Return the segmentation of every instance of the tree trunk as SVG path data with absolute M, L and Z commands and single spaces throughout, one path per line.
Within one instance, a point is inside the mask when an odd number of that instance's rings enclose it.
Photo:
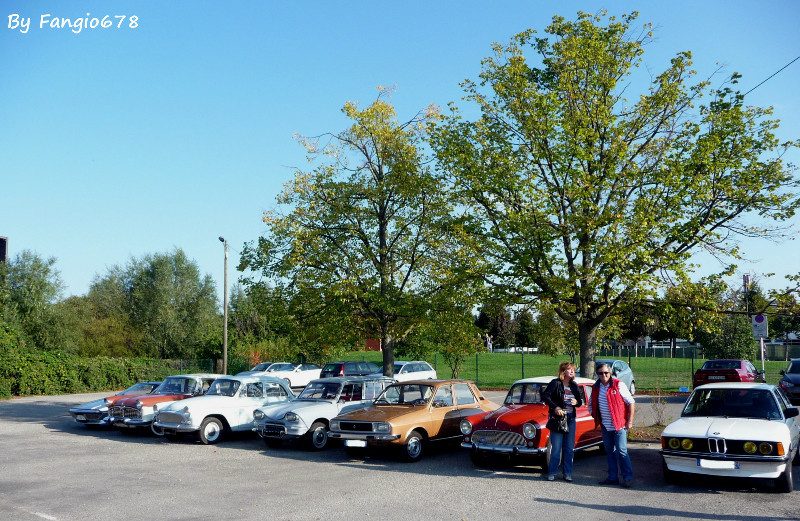
M 394 377 L 394 365 L 395 359 L 393 349 L 394 351 L 395 340 L 393 336 L 387 333 L 382 334 L 381 342 L 383 366 L 383 374 L 388 377 Z
M 597 330 L 597 326 L 593 326 L 583 323 L 578 323 L 580 351 L 580 373 L 582 377 L 595 379 L 595 349 Z

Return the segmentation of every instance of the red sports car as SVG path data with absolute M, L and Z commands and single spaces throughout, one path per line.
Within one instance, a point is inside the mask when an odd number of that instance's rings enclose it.
M 542 401 L 541 394 L 553 378 L 548 376 L 524 379 L 514 383 L 509 390 L 502 407 L 491 412 L 474 415 L 462 421 L 460 425 L 463 436 L 462 447 L 469 450 L 473 462 L 479 466 L 503 463 L 540 465 L 546 470 L 549 463 L 550 453 L 549 430 L 545 428 L 548 418 L 548 406 Z M 595 424 L 587 404 L 594 380 L 583 378 L 576 378 L 582 397 L 583 405 L 577 408 L 576 429 L 576 450 L 602 445 L 602 435 L 599 427 L 595 429 Z
M 706 361 L 702 367 L 695 372 L 693 379 L 693 386 L 696 387 L 709 383 L 730 382 L 765 382 L 763 372 L 756 370 L 752 363 L 746 360 L 730 359 L 717 359 Z

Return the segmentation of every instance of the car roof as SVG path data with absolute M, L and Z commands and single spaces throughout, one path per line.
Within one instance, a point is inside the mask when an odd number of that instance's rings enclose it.
M 514 384 L 527 383 L 531 383 L 546 384 L 556 378 L 556 376 L 541 376 L 535 377 L 522 379 L 514 382 Z M 590 385 L 595 383 L 595 380 L 587 378 L 581 377 L 575 377 L 574 380 L 577 384 L 588 384 Z
M 234 380 L 244 382 L 254 382 L 281 383 L 281 382 L 285 383 L 285 380 L 281 378 L 265 375 L 266 374 L 257 373 L 255 374 L 243 375 L 239 374 L 235 375 L 227 375 L 219 377 L 219 379 Z
M 773 384 L 763 383 L 741 382 L 719 382 L 715 383 L 705 384 L 695 388 L 695 390 L 702 389 L 748 389 L 769 390 L 773 390 L 777 387 Z
M 403 385 L 410 384 L 414 384 L 437 385 L 447 383 L 470 383 L 474 384 L 474 382 L 470 380 L 462 379 L 415 379 L 401 382 L 397 382 L 397 384 L 401 384 Z
M 329 382 L 333 383 L 354 382 L 372 381 L 381 380 L 386 380 L 394 382 L 394 379 L 381 375 L 370 376 L 370 375 L 355 375 L 351 376 L 325 377 L 312 380 L 311 383 L 316 382 Z
M 170 375 L 170 377 L 181 377 L 202 378 L 221 378 L 229 375 L 220 374 L 202 373 L 189 373 L 191 374 L 186 374 Z

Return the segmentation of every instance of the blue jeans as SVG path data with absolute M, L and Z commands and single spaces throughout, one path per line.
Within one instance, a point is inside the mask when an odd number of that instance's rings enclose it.
M 608 471 L 608 479 L 612 481 L 618 481 L 618 473 L 621 473 L 623 480 L 633 480 L 633 473 L 631 461 L 627 451 L 627 429 L 624 428 L 617 431 L 609 431 L 603 424 L 601 427 L 605 451 L 607 455 Z
M 551 451 L 548 472 L 551 475 L 558 475 L 559 463 L 563 464 L 563 472 L 565 476 L 571 476 L 573 472 L 573 464 L 575 440 L 576 418 L 574 415 L 570 415 L 568 423 L 569 427 L 569 432 L 565 434 L 551 431 L 550 436 Z

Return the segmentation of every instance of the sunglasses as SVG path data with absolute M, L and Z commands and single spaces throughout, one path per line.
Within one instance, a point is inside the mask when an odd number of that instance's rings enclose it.
M 607 371 L 604 372 L 597 372 L 598 375 L 608 375 L 611 373 Z

